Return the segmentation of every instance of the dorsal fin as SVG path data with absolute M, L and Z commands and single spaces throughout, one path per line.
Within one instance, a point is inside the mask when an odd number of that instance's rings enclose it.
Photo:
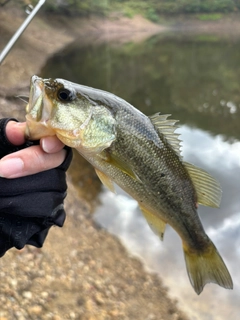
M 175 131 L 178 127 L 175 125 L 178 120 L 170 119 L 166 119 L 172 114 L 163 114 L 157 113 L 155 114 L 149 117 L 149 118 L 160 134 L 164 135 L 164 136 L 173 149 L 177 154 L 177 155 L 181 157 L 180 152 L 180 147 L 181 140 L 179 140 L 179 134 L 175 133 Z
M 220 206 L 222 191 L 219 182 L 215 180 L 212 176 L 205 171 L 189 163 L 185 162 L 183 162 L 183 163 L 189 174 L 194 185 L 197 195 L 197 201 L 198 203 L 203 205 L 217 208 Z

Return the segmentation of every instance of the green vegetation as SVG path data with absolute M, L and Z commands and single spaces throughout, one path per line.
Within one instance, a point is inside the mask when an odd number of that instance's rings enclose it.
M 197 16 L 198 19 L 202 21 L 213 21 L 220 20 L 222 18 L 223 14 L 219 13 L 214 13 L 210 14 L 201 14 Z
M 67 13 L 73 15 L 87 16 L 92 14 L 103 15 L 105 16 L 112 12 L 119 12 L 131 18 L 135 14 L 140 14 L 155 22 L 159 22 L 159 15 L 165 14 L 169 15 L 184 14 L 200 14 L 199 17 L 203 20 L 208 19 L 213 20 L 220 19 L 221 15 L 215 13 L 223 13 L 236 12 L 240 11 L 240 0 L 64 0 L 60 1 L 54 0 L 48 0 L 45 4 L 43 10 L 59 13 Z M 37 3 L 37 0 L 32 1 Z

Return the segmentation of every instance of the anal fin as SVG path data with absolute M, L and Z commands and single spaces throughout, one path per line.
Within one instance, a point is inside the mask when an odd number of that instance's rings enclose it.
M 147 221 L 149 226 L 154 233 L 159 236 L 162 241 L 163 241 L 166 225 L 166 223 L 160 218 L 155 214 L 147 210 L 141 206 L 139 205 L 140 208 L 144 216 Z

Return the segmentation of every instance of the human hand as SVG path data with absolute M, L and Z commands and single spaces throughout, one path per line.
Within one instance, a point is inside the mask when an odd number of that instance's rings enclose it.
M 24 149 L 12 153 L 8 155 L 3 157 L 0 161 L 0 176 L 6 178 L 16 178 L 20 177 L 34 174 L 43 171 L 51 169 L 60 165 L 64 160 L 66 156 L 66 150 L 63 149 L 64 145 L 56 136 L 52 136 L 48 137 L 45 137 L 40 140 L 40 145 L 34 145 Z M 13 121 L 8 121 L 6 128 L 6 136 L 10 143 L 17 146 L 22 145 L 25 141 L 25 135 L 26 123 L 20 123 Z
M 38 247 L 42 247 L 50 228 L 54 225 L 62 227 L 65 220 L 66 214 L 64 208 L 64 200 L 67 193 L 66 172 L 72 160 L 72 149 L 66 146 L 63 150 L 64 145 L 55 137 L 47 137 L 42 139 L 35 144 L 30 141 L 25 141 L 25 133 L 26 123 L 20 123 L 13 121 L 15 119 L 4 118 L 0 120 L 0 160 L 0 219 L 1 224 L 0 241 L 0 258 L 4 255 L 6 251 L 13 247 L 21 249 L 27 244 Z M 7 178 L 18 178 L 16 179 L 5 179 Z

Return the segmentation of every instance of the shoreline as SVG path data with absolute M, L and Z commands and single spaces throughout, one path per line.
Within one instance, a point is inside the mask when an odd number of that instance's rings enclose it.
M 97 226 L 92 217 L 93 206 L 97 203 L 97 196 L 92 199 L 83 194 L 78 193 L 73 174 L 68 173 L 68 194 L 65 204 L 67 219 L 63 228 L 52 228 L 42 249 L 38 249 L 28 246 L 21 251 L 13 249 L 0 259 L 1 274 L 5 281 L 0 286 L 0 320 L 25 319 L 51 319 L 55 320 L 76 319 L 90 320 L 113 319 L 186 320 L 187 316 L 178 309 L 182 307 L 169 297 L 168 291 L 158 276 L 152 273 L 147 272 L 142 263 L 136 258 L 132 258 L 117 238 Z M 177 28 L 178 24 L 162 26 L 154 24 L 137 15 L 132 19 L 122 18 L 115 20 L 109 20 L 97 18 L 88 19 L 68 18 L 56 16 L 50 22 L 48 17 L 39 14 L 31 23 L 12 50 L 0 68 L 0 93 L 1 117 L 7 117 L 12 116 L 24 121 L 24 103 L 13 97 L 19 94 L 28 94 L 30 76 L 39 72 L 48 58 L 74 41 L 78 41 L 83 36 L 90 42 L 93 35 L 97 41 L 110 41 L 116 38 L 119 42 L 130 41 L 142 41 L 146 38 L 157 33 Z M 0 51 L 17 29 L 24 19 L 22 12 L 2 9 L 0 13 Z M 187 29 L 210 33 L 214 29 L 216 34 L 223 31 L 228 32 L 233 22 L 227 20 L 225 26 L 219 21 L 215 22 L 197 23 L 193 29 L 193 21 L 187 22 L 179 21 L 179 27 Z M 96 196 L 100 191 L 100 185 L 91 166 L 85 163 L 81 163 L 82 171 L 79 176 L 86 175 L 90 188 L 94 185 Z M 238 36 L 240 32 L 234 21 L 234 35 Z
M 1 276 L 5 278 L 0 287 L 0 320 L 25 319 L 41 319 L 64 320 L 68 319 L 95 320 L 113 319 L 186 320 L 186 316 L 179 308 L 176 301 L 170 298 L 167 290 L 159 277 L 146 271 L 142 263 L 136 258 L 131 257 L 118 239 L 100 227 L 93 221 L 92 212 L 97 200 L 88 198 L 83 194 L 79 194 L 75 185 L 74 177 L 68 172 L 68 193 L 65 203 L 67 218 L 63 228 L 52 228 L 42 249 L 27 246 L 22 250 L 11 249 L 0 261 Z M 130 41 L 138 35 L 140 41 L 152 34 L 159 32 L 164 28 L 155 25 L 139 17 L 118 21 L 118 26 L 113 33 L 109 31 L 116 22 L 108 21 L 101 22 L 102 29 L 96 28 L 100 21 L 92 21 L 84 30 L 84 21 L 71 21 L 71 26 L 64 24 L 62 20 L 46 25 L 46 20 L 38 15 L 29 26 L 6 58 L 0 69 L 0 91 L 1 117 L 14 117 L 24 122 L 25 103 L 13 97 L 19 94 L 28 95 L 30 76 L 39 72 L 47 59 L 68 44 L 87 33 L 93 35 L 96 29 L 104 34 L 103 41 L 112 39 L 112 35 L 118 36 L 119 41 Z M 0 51 L 23 21 L 22 15 L 15 12 L 0 11 L 0 31 L 3 36 L 0 40 Z M 100 183 L 97 179 L 93 169 L 89 164 L 84 163 L 80 166 L 91 188 L 95 187 L 97 195 L 100 191 Z M 137 32 L 130 32 L 134 27 Z M 119 27 L 122 31 L 118 35 Z

